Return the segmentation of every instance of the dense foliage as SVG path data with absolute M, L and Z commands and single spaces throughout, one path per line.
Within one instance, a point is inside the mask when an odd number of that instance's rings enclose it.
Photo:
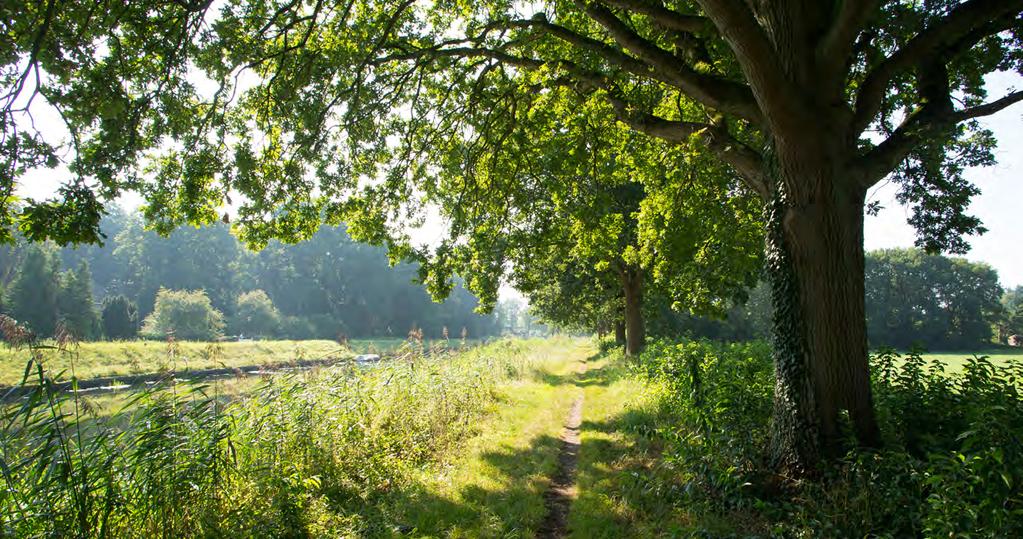
M 224 328 L 223 314 L 214 308 L 209 299 L 203 291 L 166 290 L 161 288 L 157 293 L 154 310 L 143 322 L 141 334 L 147 338 L 160 339 L 172 338 L 183 340 L 210 341 L 222 337 Z
M 123 413 L 112 417 L 95 417 L 86 398 L 51 392 L 49 375 L 38 362 L 29 365 L 30 380 L 40 383 L 23 405 L 0 407 L 0 460 L 4 470 L 0 492 L 0 535 L 19 537 L 256 537 L 385 536 L 393 532 L 376 503 L 405 486 L 412 474 L 446 448 L 472 433 L 497 397 L 494 389 L 499 382 L 531 376 L 540 357 L 534 343 L 502 341 L 465 353 L 447 352 L 421 357 L 414 347 L 406 350 L 406 359 L 369 370 L 342 364 L 313 373 L 269 379 L 245 400 L 228 402 L 215 386 L 176 384 L 172 381 L 138 394 Z
M 764 471 L 774 388 L 769 347 L 762 343 L 724 345 L 707 342 L 658 342 L 636 365 L 661 396 L 661 426 L 658 434 L 668 445 L 665 463 L 678 471 L 671 475 L 677 504 L 729 520 L 739 534 L 827 537 L 875 536 L 882 537 L 1013 537 L 1023 532 L 1023 449 L 1018 441 L 1023 437 L 1023 364 L 996 366 L 983 357 L 969 359 L 961 372 L 945 372 L 940 364 L 927 362 L 914 352 L 904 357 L 885 351 L 872 357 L 872 383 L 885 446 L 878 452 L 854 450 L 825 465 L 819 477 L 794 483 Z
M 126 297 L 122 295 L 104 297 L 101 310 L 103 333 L 110 340 L 125 340 L 133 338 L 138 331 L 139 323 L 136 306 Z
M 324 227 L 308 241 L 293 245 L 272 242 L 260 252 L 248 251 L 222 222 L 203 228 L 183 227 L 165 238 L 144 229 L 137 215 L 114 212 L 103 219 L 104 244 L 56 249 L 53 245 L 22 244 L 0 247 L 0 283 L 6 291 L 5 310 L 44 337 L 52 336 L 59 320 L 65 319 L 77 324 L 77 338 L 99 337 L 99 328 L 90 330 L 97 302 L 105 305 L 107 298 L 123 296 L 136 312 L 133 324 L 126 304 L 117 304 L 119 321 L 105 331 L 108 338 L 130 338 L 136 335 L 139 323 L 153 311 L 158 290 L 204 290 L 213 307 L 224 314 L 229 334 L 280 336 L 295 339 L 380 336 L 404 337 L 413 327 L 422 329 L 427 337 L 440 338 L 446 326 L 451 335 L 460 335 L 463 327 L 471 338 L 499 333 L 496 317 L 474 313 L 479 302 L 458 284 L 446 302 L 437 305 L 417 283 L 418 267 L 407 263 L 391 267 L 383 249 L 354 243 L 342 227 Z M 249 312 L 256 291 L 262 291 L 271 305 L 263 304 L 261 314 Z M 248 315 L 262 318 L 254 328 L 241 321 Z M 76 276 L 83 271 L 92 274 L 90 278 Z
M 998 321 L 1002 308 L 1000 302 L 1003 291 L 996 272 L 989 265 L 970 262 L 964 259 L 929 255 L 918 249 L 892 249 L 869 253 L 866 260 L 866 298 L 868 333 L 873 346 L 885 345 L 906 349 L 915 343 L 934 349 L 982 347 L 991 342 L 993 328 Z
M 265 292 L 261 290 L 255 290 L 245 293 L 238 297 L 234 313 L 229 322 L 228 327 L 232 334 L 272 337 L 280 331 L 280 316 L 272 302 Z

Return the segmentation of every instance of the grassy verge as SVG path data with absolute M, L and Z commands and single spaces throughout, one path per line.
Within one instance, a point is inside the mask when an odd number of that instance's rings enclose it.
M 694 529 L 693 516 L 676 503 L 681 482 L 678 468 L 664 459 L 662 438 L 656 433 L 659 425 L 670 420 L 658 411 L 658 390 L 634 376 L 620 353 L 612 353 L 591 364 L 588 372 L 578 383 L 584 388 L 585 399 L 577 475 L 578 497 L 572 506 L 569 518 L 571 537 L 579 538 L 658 537 L 687 536 Z M 721 533 L 728 529 L 711 526 Z
M 432 465 L 419 470 L 409 479 L 413 487 L 387 501 L 389 519 L 395 524 L 390 530 L 410 533 L 416 536 L 471 537 L 513 537 L 530 536 L 545 515 L 543 495 L 556 468 L 562 428 L 572 402 L 581 391 L 573 383 L 579 362 L 592 354 L 594 349 L 585 342 L 556 339 L 543 343 L 537 352 L 546 357 L 529 376 L 502 384 L 497 389 L 498 399 L 493 403 L 487 418 L 479 424 L 479 434 L 466 442 L 450 448 Z
M 555 339 L 544 341 L 504 341 L 462 353 L 409 358 L 363 370 L 343 365 L 286 377 L 269 378 L 245 399 L 224 403 L 214 386 L 171 385 L 139 394 L 125 413 L 104 420 L 82 399 L 39 390 L 22 405 L 7 407 L 0 418 L 0 460 L 4 471 L 0 493 L 0 529 L 5 536 L 145 537 L 154 536 L 248 536 L 375 537 L 402 534 L 464 536 L 524 535 L 543 516 L 542 495 L 557 452 L 556 438 L 571 395 L 552 382 L 566 377 L 573 361 L 588 352 L 577 340 Z
M 296 360 L 344 357 L 352 354 L 335 342 L 327 340 L 293 341 L 278 340 L 272 341 L 226 342 L 219 343 L 180 341 L 172 344 L 158 341 L 83 342 L 72 348 L 72 354 L 46 344 L 38 350 L 40 360 L 53 375 L 64 371 L 64 378 L 69 378 L 72 370 L 79 379 L 137 374 L 167 370 L 191 370 L 285 363 Z M 21 382 L 29 354 L 24 350 L 2 346 L 0 350 L 0 385 L 13 385 Z

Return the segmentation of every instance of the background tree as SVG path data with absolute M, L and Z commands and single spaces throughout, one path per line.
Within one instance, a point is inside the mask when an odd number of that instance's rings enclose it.
M 1003 292 L 996 273 L 986 264 L 973 263 L 964 259 L 930 255 L 918 249 L 890 249 L 869 253 L 866 258 L 866 301 L 868 326 L 871 344 L 875 346 L 886 345 L 904 349 L 918 343 L 932 349 L 961 349 L 982 347 L 991 342 L 992 329 L 1001 310 L 999 302 Z
M 263 290 L 254 290 L 244 293 L 238 297 L 237 304 L 229 324 L 229 328 L 232 333 L 253 336 L 274 336 L 280 329 L 281 319 L 271 300 Z
M 58 320 L 57 313 L 57 300 L 59 288 L 59 279 L 54 260 L 45 246 L 33 245 L 26 249 L 13 281 L 8 288 L 5 303 L 11 316 L 34 332 L 38 338 L 47 338 L 53 335 Z
M 997 340 L 1001 345 L 1007 343 L 1010 336 L 1015 335 L 1023 335 L 1023 286 L 1018 286 L 1011 289 L 1007 289 L 1004 293 L 1000 301 L 1001 305 L 1000 313 L 996 322 Z
M 100 320 L 92 293 L 92 277 L 87 260 L 82 260 L 77 269 L 65 271 L 61 276 L 57 302 L 57 313 L 66 330 L 72 333 L 78 340 L 92 340 L 98 338 L 100 333 Z
M 137 307 L 128 298 L 122 295 L 105 297 L 102 307 L 102 318 L 103 332 L 107 339 L 116 340 L 127 340 L 135 338 L 139 329 Z
M 144 320 L 141 333 L 148 338 L 164 338 L 171 336 L 179 340 L 213 340 L 221 336 L 224 327 L 223 314 L 212 306 L 210 299 L 201 291 L 168 290 L 161 288 L 157 294 L 154 311 Z

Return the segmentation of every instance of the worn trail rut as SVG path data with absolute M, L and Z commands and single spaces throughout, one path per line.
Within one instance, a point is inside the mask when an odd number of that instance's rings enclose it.
M 577 493 L 575 481 L 577 463 L 580 444 L 580 428 L 582 420 L 583 396 L 581 392 L 573 403 L 568 415 L 561 437 L 561 445 L 558 462 L 558 469 L 552 479 L 550 488 L 545 495 L 545 505 L 547 513 L 537 533 L 537 538 L 560 538 L 568 535 L 567 519 L 571 504 Z M 586 370 L 586 363 L 582 361 L 578 373 L 583 374 Z

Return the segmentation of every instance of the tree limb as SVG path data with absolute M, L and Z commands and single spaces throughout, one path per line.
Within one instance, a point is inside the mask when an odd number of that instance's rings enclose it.
M 868 127 L 880 110 L 887 89 L 895 75 L 931 58 L 942 58 L 946 60 L 967 49 L 985 36 L 1009 27 L 1023 8 L 1023 0 L 971 0 L 960 5 L 943 18 L 927 27 L 870 72 L 865 79 L 856 98 L 855 113 L 849 129 L 853 140 Z M 974 32 L 980 27 L 989 27 L 983 32 Z
M 561 26 L 542 20 L 523 21 L 533 25 L 537 25 L 553 35 L 571 44 L 594 50 L 612 64 L 622 67 L 636 74 L 664 82 L 680 89 L 695 100 L 711 108 L 736 115 L 758 125 L 762 118 L 752 94 L 746 86 L 729 80 L 699 73 L 680 62 L 678 58 L 636 33 L 605 7 L 590 4 L 582 7 L 587 15 L 603 27 L 619 45 L 636 56 L 637 60 L 607 44 L 575 33 Z M 638 69 L 635 63 L 640 63 L 643 67 Z
M 855 164 L 855 168 L 861 179 L 861 184 L 867 189 L 892 172 L 910 153 L 913 149 L 925 141 L 930 136 L 944 129 L 950 128 L 961 122 L 993 114 L 1023 100 L 1023 91 L 1015 91 L 997 100 L 980 105 L 959 110 L 944 110 L 936 113 L 937 108 L 924 107 L 912 114 L 883 142 L 858 159 Z
M 606 91 L 605 98 L 613 107 L 617 119 L 636 131 L 671 142 L 686 143 L 693 137 L 698 137 L 707 148 L 733 167 L 745 184 L 763 197 L 768 197 L 768 187 L 764 173 L 762 158 L 759 154 L 730 135 L 724 126 L 707 123 L 668 120 L 643 111 L 639 111 L 617 96 L 614 91 Z
M 849 60 L 856 42 L 856 37 L 867 23 L 879 5 L 879 0 L 842 0 L 841 7 L 833 24 L 823 38 L 818 48 L 818 60 L 828 66 L 829 75 L 834 76 L 849 64 Z
M 746 4 L 741 0 L 697 0 L 732 50 L 742 69 L 763 114 L 777 137 L 786 133 L 801 132 L 812 119 L 803 114 L 800 105 L 800 92 L 787 76 L 774 47 Z
M 657 25 L 666 30 L 689 33 L 697 35 L 704 35 L 717 32 L 712 22 L 705 17 L 683 14 L 666 7 L 658 1 L 644 0 L 600 0 L 605 4 L 646 16 Z

